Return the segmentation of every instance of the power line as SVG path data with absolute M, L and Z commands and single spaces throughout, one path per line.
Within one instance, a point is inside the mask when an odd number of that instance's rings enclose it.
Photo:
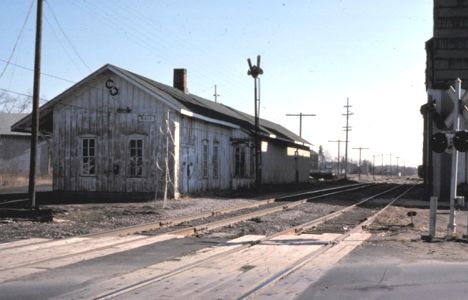
M 41 72 L 41 76 L 42 75 L 52 78 L 64 81 L 71 83 L 76 83 L 76 81 L 74 81 L 55 75 L 54 75 L 47 73 Z M 32 68 L 22 65 L 10 62 L 9 64 L 12 66 L 22 69 L 30 71 L 34 71 Z M 8 61 L 0 58 L 0 61 L 7 63 L 8 63 Z
M 361 154 L 362 150 L 367 150 L 370 148 L 360 147 L 355 147 L 357 148 L 352 148 L 358 150 L 359 150 L 359 160 L 358 175 L 359 181 L 361 178 Z
M 53 17 L 58 27 L 62 33 L 72 49 L 75 53 L 84 66 L 87 68 L 89 72 L 92 72 L 91 68 L 86 63 L 79 53 L 74 45 L 71 40 L 63 29 L 59 22 L 57 17 L 51 5 L 46 1 L 47 6 Z
M 174 48 L 180 48 L 179 41 L 170 41 L 161 43 L 161 39 L 168 39 L 164 36 L 160 36 L 156 39 L 154 34 L 158 32 L 149 31 L 155 27 L 153 26 L 147 29 L 141 28 L 145 25 L 138 26 L 134 23 L 139 22 L 146 19 L 142 17 L 135 18 L 136 21 L 129 22 L 130 18 L 122 13 L 124 11 L 128 13 L 127 9 L 116 10 L 109 7 L 101 7 L 95 2 L 70 2 L 78 8 L 93 16 L 97 20 L 107 26 L 111 26 L 119 30 L 136 44 L 143 48 L 154 55 L 156 54 L 173 63 L 187 63 L 186 61 L 193 58 L 182 54 L 186 52 L 187 47 L 183 48 L 185 51 L 180 51 L 181 55 L 174 55 Z M 220 74 L 216 79 L 225 83 L 225 93 L 229 90 L 229 94 L 234 95 L 238 94 L 238 89 L 231 87 L 233 81 L 240 82 L 238 76 L 234 77 L 221 74 L 219 68 L 215 69 L 210 69 L 208 72 Z M 194 60 L 189 62 L 195 67 L 191 70 L 196 76 L 205 78 L 208 81 L 213 81 L 212 77 L 207 76 L 207 65 L 203 65 Z M 175 46 L 168 46 L 169 42 Z
M 301 112 L 302 113 L 296 114 L 286 114 L 286 116 L 295 116 L 299 117 L 299 135 L 302 139 L 302 118 L 306 116 L 317 116 L 314 114 L 305 114 Z
M 150 18 L 143 14 L 132 5 L 128 5 L 121 8 L 123 9 L 117 9 L 118 12 L 124 12 L 132 14 L 137 18 L 133 19 L 137 21 L 143 22 L 142 26 L 138 26 L 138 28 L 144 27 L 146 22 L 148 29 L 154 29 L 155 25 L 159 26 L 163 30 L 168 34 L 158 34 L 158 40 L 165 39 L 174 44 L 170 46 L 170 50 L 176 47 L 183 50 L 187 49 L 191 49 L 191 53 L 195 50 L 202 54 L 206 53 L 205 52 L 205 48 L 200 49 L 198 45 L 190 42 L 189 40 L 185 39 L 178 38 L 179 35 L 171 28 L 165 27 L 154 18 Z M 210 56 L 210 60 L 214 66 L 223 65 L 223 68 L 214 68 L 210 70 L 211 73 L 215 73 L 220 74 L 216 77 L 227 78 L 231 85 L 233 80 L 240 82 L 238 76 L 230 76 L 233 70 L 230 66 L 226 66 L 224 59 L 219 60 L 217 56 Z M 229 67 L 232 71 L 225 72 Z M 154 31 L 155 35 L 159 33 L 159 31 Z M 142 29 L 147 33 L 149 30 Z M 201 67 L 206 68 L 206 65 L 202 65 Z
M 340 162 L 341 158 L 340 151 L 340 146 L 342 142 L 346 142 L 344 141 L 343 141 L 339 139 L 337 140 L 330 140 L 327 142 L 331 142 L 339 144 L 338 145 L 338 152 L 337 169 L 337 176 L 340 176 L 341 174 L 341 169 Z
M 28 98 L 32 98 L 32 95 L 27 94 L 18 92 L 12 90 L 1 88 L 0 87 L 0 91 L 6 92 L 9 93 L 18 95 L 28 97 Z M 40 98 L 40 100 L 46 102 L 50 100 L 44 98 Z
M 72 57 L 72 56 L 69 52 L 65 46 L 62 42 L 59 36 L 56 32 L 52 25 L 49 21 L 46 15 L 44 18 L 50 29 L 53 35 L 68 58 L 75 67 L 78 72 L 83 76 L 85 75 L 82 71 L 78 65 Z
M 12 50 L 6 64 L 4 68 L 0 74 L 0 78 L 2 78 L 2 77 L 10 64 L 15 52 L 19 41 L 23 33 L 30 15 L 33 6 L 34 0 L 32 0 L 25 19 L 18 35 Z

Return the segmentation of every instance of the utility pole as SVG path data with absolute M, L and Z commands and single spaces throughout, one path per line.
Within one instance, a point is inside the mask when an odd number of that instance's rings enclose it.
M 351 128 L 349 125 L 349 117 L 354 114 L 349 110 L 352 106 L 349 105 L 349 96 L 347 99 L 347 105 L 343 107 L 347 108 L 346 109 L 346 113 L 342 115 L 345 116 L 346 116 L 346 125 L 344 128 L 345 133 L 346 131 L 345 152 L 345 174 L 344 178 L 347 179 L 348 165 L 348 142 L 349 144 L 348 135 L 350 130 L 351 132 Z
M 397 155 L 396 159 L 397 163 L 396 161 L 396 172 L 398 178 L 399 176 L 399 158 Z
M 41 51 L 42 29 L 42 13 L 43 1 L 41 0 L 37 0 L 37 7 L 36 30 L 35 52 L 34 75 L 33 92 L 32 125 L 31 139 L 30 148 L 31 146 L 30 155 L 30 167 L 29 180 L 28 195 L 31 206 L 31 208 L 37 210 L 38 206 L 36 200 L 36 186 L 35 182 L 36 176 L 36 165 L 37 149 L 39 125 L 39 105 L 40 83 L 41 61 Z
M 216 104 L 217 102 L 217 98 L 220 96 L 217 92 L 217 86 L 215 83 L 214 88 L 214 94 L 213 94 L 215 101 Z
M 393 176 L 392 169 L 392 153 L 389 153 L 390 161 L 389 168 L 389 172 L 391 178 Z
M 302 112 L 298 114 L 286 114 L 286 116 L 292 116 L 299 117 L 300 122 L 299 123 L 299 136 L 302 137 L 302 118 L 306 116 L 317 116 L 314 114 L 303 114 Z
M 375 156 L 377 155 L 373 155 L 373 179 L 375 182 Z
M 260 189 L 262 182 L 261 156 L 261 141 L 259 135 L 259 118 L 260 100 L 257 94 L 257 87 L 259 79 L 258 76 L 264 73 L 260 66 L 260 55 L 257 55 L 257 65 L 252 65 L 250 58 L 247 59 L 249 67 L 247 74 L 253 77 L 254 81 L 254 101 L 255 123 L 254 135 L 255 151 L 255 167 L 256 172 L 255 183 L 257 190 Z
M 333 142 L 338 144 L 338 154 L 337 171 L 337 175 L 338 177 L 341 173 L 340 170 L 341 172 L 340 159 L 340 144 L 345 141 L 342 141 L 338 139 L 339 140 L 330 140 L 327 142 Z
M 358 150 L 359 150 L 359 157 L 358 178 L 360 181 L 361 177 L 361 154 L 362 150 L 367 150 L 370 148 L 359 147 L 355 147 L 357 148 L 352 148 Z
M 381 173 L 380 171 L 382 178 L 383 176 L 384 162 L 384 154 L 381 154 Z

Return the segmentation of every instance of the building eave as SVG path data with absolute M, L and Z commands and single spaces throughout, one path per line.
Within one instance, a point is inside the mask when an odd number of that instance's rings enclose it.
M 180 112 L 183 115 L 187 116 L 204 121 L 211 123 L 220 125 L 228 127 L 235 129 L 239 129 L 241 127 L 240 126 L 235 124 L 220 120 L 208 117 L 195 113 L 192 112 L 185 109 L 181 109 Z

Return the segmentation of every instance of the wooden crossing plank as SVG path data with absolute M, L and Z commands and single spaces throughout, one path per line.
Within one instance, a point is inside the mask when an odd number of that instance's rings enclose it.
M 196 299 L 229 299 L 242 294 L 257 284 L 261 283 L 263 279 L 283 269 L 302 257 L 318 249 L 323 246 L 316 242 L 328 241 L 334 237 L 330 235 L 307 235 L 297 236 L 290 235 L 278 237 L 266 244 L 260 244 L 204 263 L 189 270 L 130 293 L 123 295 L 116 299 L 134 298 L 143 299 L 157 295 L 162 298 L 177 295 L 177 297 Z
M 120 275 L 113 278 L 104 278 L 100 281 L 94 282 L 82 289 L 78 290 L 59 296 L 53 299 L 93 299 L 126 286 L 132 285 L 142 281 L 143 280 L 158 277 L 186 266 L 208 258 L 213 256 L 242 246 L 242 243 L 261 239 L 264 236 L 254 235 L 247 235 L 230 241 L 222 246 L 214 246 L 205 248 L 198 251 L 193 254 L 181 257 L 176 260 L 170 260 L 148 266 L 130 273 Z
M 342 242 L 331 248 L 321 255 L 315 258 L 291 274 L 282 279 L 272 286 L 254 295 L 251 299 L 294 299 L 298 296 L 310 286 L 317 281 L 340 260 L 347 255 L 371 236 L 371 234 L 364 232 L 359 232 L 352 234 Z
M 29 251 L 24 255 L 13 252 L 13 249 L 7 253 L 0 253 L 0 260 L 2 263 L 0 267 L 0 271 L 9 268 L 22 266 L 38 262 L 62 257 L 89 251 L 98 248 L 105 247 L 120 243 L 134 241 L 145 238 L 145 236 L 127 236 L 125 237 L 108 237 L 96 239 L 86 239 L 78 242 L 59 245 L 53 245 L 48 247 Z
M 114 245 L 117 243 L 107 243 L 107 247 L 103 248 L 103 244 L 99 244 L 101 247 L 97 249 L 89 248 L 85 251 L 76 251 L 74 255 L 70 255 L 50 261 L 33 263 L 26 266 L 21 266 L 0 271 L 0 282 L 16 279 L 28 275 L 76 263 L 100 257 L 134 249 L 170 239 L 179 238 L 178 236 L 172 235 L 162 235 L 147 238 L 149 237 L 142 236 L 138 239 L 129 237 L 121 238 L 119 242 L 126 241 L 131 241 L 133 242 L 118 245 Z M 40 259 L 38 255 L 35 259 Z
M 29 239 L 25 239 L 11 242 L 1 243 L 0 244 L 0 250 L 2 250 L 2 251 L 7 249 L 14 248 L 22 247 L 30 245 L 44 242 L 48 241 L 52 241 L 50 239 L 40 238 L 31 238 Z

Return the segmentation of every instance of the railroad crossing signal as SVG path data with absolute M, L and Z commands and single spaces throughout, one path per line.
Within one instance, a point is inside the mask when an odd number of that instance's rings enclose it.
M 453 138 L 453 144 L 455 148 L 456 149 L 461 152 L 466 152 L 468 149 L 468 132 L 466 131 L 459 131 L 457 132 L 456 132 Z
M 451 128 L 454 124 L 454 122 L 460 113 L 465 121 L 468 121 L 468 94 L 460 89 L 451 86 L 447 91 L 447 93 L 451 99 L 454 105 L 453 109 L 449 115 L 445 120 L 445 125 L 446 123 L 447 128 Z
M 447 149 L 448 145 L 448 140 L 447 135 L 441 132 L 439 132 L 434 134 L 433 134 L 430 141 L 432 150 L 437 153 L 442 153 Z
M 438 132 L 432 135 L 430 142 L 432 150 L 437 153 L 442 153 L 445 151 L 450 152 L 454 147 L 456 151 L 464 152 L 468 151 L 468 131 L 464 130 L 461 132 L 459 128 L 461 116 L 467 125 L 468 121 L 468 94 L 461 89 L 461 80 L 457 79 L 455 87 L 451 86 L 447 91 L 448 96 L 451 98 L 453 104 L 453 108 L 451 112 L 444 122 L 447 128 L 452 128 L 452 130 Z
M 468 131 L 464 130 L 465 131 L 458 131 L 454 133 L 450 132 L 440 132 L 433 134 L 430 141 L 432 149 L 432 151 L 438 153 L 442 153 L 446 151 L 449 152 L 452 148 L 452 146 L 456 150 L 460 152 L 468 152 Z
M 466 129 L 468 121 L 468 94 L 461 87 L 461 81 L 458 77 L 454 84 L 456 85 L 450 87 L 447 92 L 453 103 L 453 108 L 449 116 L 444 121 L 447 128 L 451 128 L 451 130 L 435 133 L 431 138 L 430 144 L 434 152 L 441 153 L 447 150 L 451 149 L 451 156 L 452 162 L 451 166 L 450 187 L 450 208 L 449 219 L 447 229 L 447 237 L 452 237 L 456 230 L 455 217 L 455 203 L 460 199 L 457 195 L 458 175 L 458 160 L 459 152 L 466 152 L 468 149 L 468 130 L 460 131 L 460 122 L 463 117 Z M 430 224 L 433 224 L 434 220 L 433 214 L 431 214 Z

